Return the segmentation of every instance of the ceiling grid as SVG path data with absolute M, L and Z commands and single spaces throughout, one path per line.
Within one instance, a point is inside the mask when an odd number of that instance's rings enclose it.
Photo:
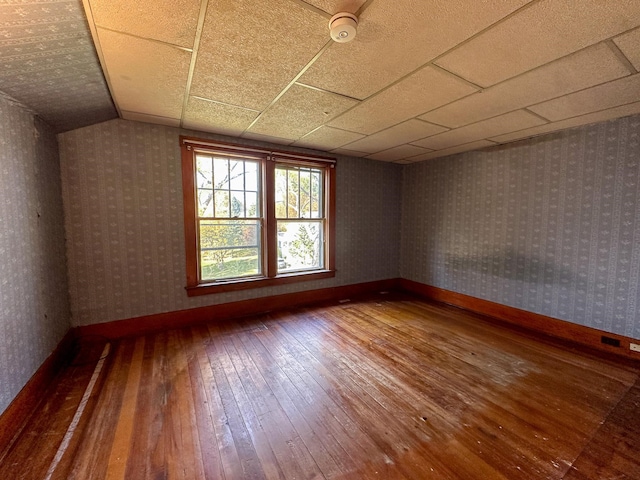
M 6 0 L 0 4 L 0 91 L 32 109 L 59 132 L 116 117 L 175 126 L 405 164 L 496 145 L 579 125 L 640 113 L 640 3 L 636 0 L 580 0 L 306 0 L 127 0 Z M 340 44 L 329 39 L 328 20 L 339 11 L 358 15 L 358 34 L 352 42 Z

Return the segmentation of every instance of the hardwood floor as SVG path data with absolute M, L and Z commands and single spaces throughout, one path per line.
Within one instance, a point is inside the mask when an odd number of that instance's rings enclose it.
M 356 301 L 276 313 L 232 322 L 175 330 L 114 342 L 93 388 L 87 391 L 102 345 L 94 346 L 94 361 L 67 368 L 15 443 L 0 458 L 0 478 L 5 479 L 294 479 L 577 479 L 640 478 L 640 386 L 638 366 L 616 363 L 503 327 L 461 310 L 390 293 Z M 82 403 L 82 415 L 75 414 Z

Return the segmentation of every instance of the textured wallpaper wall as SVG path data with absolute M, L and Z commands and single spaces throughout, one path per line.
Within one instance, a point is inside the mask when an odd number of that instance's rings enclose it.
M 56 138 L 48 127 L 12 101 L 0 95 L 0 413 L 4 410 L 60 341 L 70 326 L 70 315 L 67 286 L 60 176 Z
M 179 137 L 181 133 L 231 142 L 236 139 L 123 120 L 114 120 L 59 135 L 73 325 L 84 325 L 258 297 L 397 277 L 399 267 L 401 167 L 395 165 L 345 157 L 338 157 L 337 187 L 337 277 L 327 280 L 188 298 L 184 290 L 185 268 Z M 256 142 L 244 141 L 248 144 L 260 145 Z
M 401 277 L 619 334 L 640 338 L 640 125 L 640 116 L 635 116 L 562 132 L 483 152 L 472 152 L 404 167 L 403 176 Z

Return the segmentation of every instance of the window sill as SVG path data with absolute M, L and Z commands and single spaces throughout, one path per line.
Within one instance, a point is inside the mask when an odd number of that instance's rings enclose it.
M 335 277 L 335 270 L 321 270 L 323 271 L 303 272 L 299 272 L 279 275 L 271 278 L 255 278 L 205 283 L 193 286 L 187 286 L 186 290 L 189 297 L 256 288 L 316 280 Z

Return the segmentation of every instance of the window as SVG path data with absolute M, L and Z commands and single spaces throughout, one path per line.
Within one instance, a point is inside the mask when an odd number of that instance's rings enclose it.
M 335 200 L 335 163 L 333 159 L 213 143 L 187 137 L 181 137 L 188 295 L 196 295 L 322 278 L 334 276 Z

